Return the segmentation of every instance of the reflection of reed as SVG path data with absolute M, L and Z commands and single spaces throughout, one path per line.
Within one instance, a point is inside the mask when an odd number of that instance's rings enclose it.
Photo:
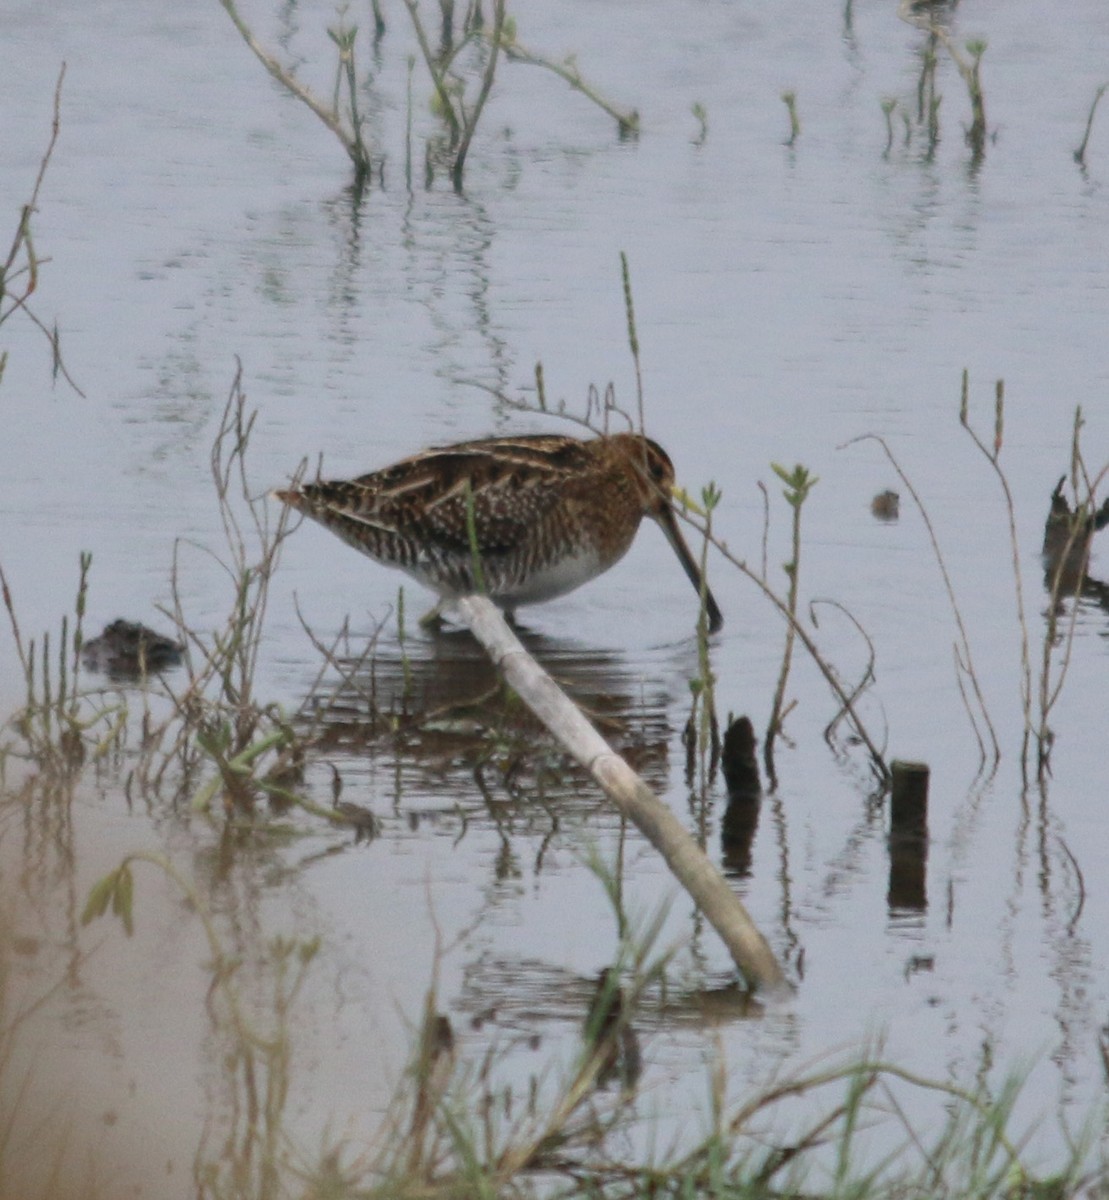
M 597 975 L 583 976 L 539 959 L 485 955 L 468 964 L 462 990 L 454 1004 L 454 1011 L 468 1015 L 471 1028 L 485 1031 L 492 1024 L 502 1035 L 499 1043 L 540 1050 L 543 1035 L 558 1036 L 564 1031 L 581 1030 L 588 1014 L 595 1012 L 599 990 L 613 968 L 609 967 Z M 633 1021 L 640 1037 L 677 1028 L 703 1029 L 727 1022 L 761 1016 L 765 1009 L 752 993 L 733 978 L 724 985 L 685 989 L 669 981 L 664 990 L 653 985 L 639 994 L 620 1018 L 625 1025 Z M 627 1007 L 626 997 L 619 1002 Z
M 487 806 L 499 799 L 585 804 L 592 810 L 602 802 L 597 788 L 581 786 L 585 773 L 569 761 L 529 711 L 500 683 L 495 669 L 468 632 L 442 629 L 398 645 L 379 646 L 373 657 L 349 670 L 347 662 L 335 659 L 342 678 L 337 690 L 324 686 L 302 709 L 318 715 L 314 738 L 319 753 L 382 760 L 403 775 L 405 784 L 458 808 L 460 783 L 476 788 Z M 520 631 L 525 646 L 568 691 L 615 748 L 658 790 L 666 791 L 670 728 L 667 692 L 630 668 L 618 654 L 573 645 Z

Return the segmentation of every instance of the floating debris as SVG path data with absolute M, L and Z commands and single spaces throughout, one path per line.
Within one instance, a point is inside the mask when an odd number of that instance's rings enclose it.
M 898 520 L 899 516 L 899 493 L 887 489 L 874 497 L 871 503 L 871 511 L 874 517 L 882 521 L 891 522 Z

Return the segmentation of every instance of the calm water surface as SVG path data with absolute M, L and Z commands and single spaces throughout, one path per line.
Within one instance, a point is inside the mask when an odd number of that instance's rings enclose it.
M 1096 124 L 1085 172 L 1071 159 L 1109 52 L 1101 5 L 960 4 L 955 33 L 989 40 L 982 72 L 992 138 L 977 165 L 963 140 L 967 96 L 949 61 L 940 61 L 941 139 L 931 157 L 919 128 L 906 146 L 898 112 L 914 110 L 923 37 L 884 4 L 794 5 L 788 18 L 752 4 L 566 4 L 517 12 L 520 41 L 555 59 L 571 54 L 602 93 L 642 114 L 642 135 L 621 142 L 610 119 L 541 69 L 504 64 L 471 154 L 464 195 L 422 180 L 428 86 L 415 70 L 415 186 L 405 187 L 406 15 L 399 4 L 376 55 L 363 43 L 370 131 L 385 177 L 353 208 L 345 155 L 308 112 L 276 90 L 216 6 L 87 4 L 66 11 L 9 3 L 0 48 L 0 218 L 13 230 L 48 136 L 55 71 L 66 61 L 61 132 L 35 224 L 43 267 L 35 311 L 60 328 L 66 365 L 86 396 L 51 381 L 48 346 L 26 320 L 2 327 L 9 360 L 0 391 L 0 555 L 26 635 L 52 628 L 72 605 L 80 550 L 93 551 L 89 627 L 122 615 L 159 624 L 175 539 L 220 546 L 208 453 L 238 359 L 257 420 L 248 464 L 258 492 L 285 481 L 305 454 L 336 476 L 362 472 L 437 441 L 558 425 L 500 406 L 488 389 L 526 396 L 541 359 L 550 396 L 580 412 L 591 384 L 635 405 L 617 255 L 630 260 L 649 423 L 693 493 L 714 479 L 725 492 L 715 525 L 737 555 L 760 561 L 767 485 L 771 573 L 789 556 L 788 514 L 769 463 L 805 463 L 820 479 L 805 513 L 802 595 L 845 604 L 874 641 L 877 678 L 861 709 L 890 754 L 933 767 L 925 904 L 891 909 L 886 815 L 857 751 L 830 752 L 820 733 L 836 709 L 812 665 L 797 660 L 778 791 L 765 799 L 739 891 L 798 986 L 793 1001 L 746 1020 L 725 1000 L 731 961 L 637 836 L 624 846 L 627 908 L 646 917 L 669 898 L 676 1003 L 646 1011 L 643 1112 L 695 1132 L 706 1099 L 705 1057 L 725 1054 L 732 1093 L 877 1040 L 903 1065 L 962 1085 L 1024 1065 L 1032 1075 L 1018 1111 L 1045 1155 L 1059 1145 L 1057 1113 L 1081 1122 L 1105 1091 L 1097 1035 L 1109 1017 L 1109 907 L 1103 815 L 1109 615 L 1095 600 L 1080 606 L 1049 783 L 1026 791 L 1021 780 L 1020 640 L 1005 512 L 996 478 L 957 421 L 961 371 L 970 370 L 972 422 L 992 440 L 995 379 L 1007 385 L 1003 464 L 1013 493 L 1028 629 L 1037 655 L 1047 606 L 1038 554 L 1049 493 L 1068 465 L 1075 405 L 1092 473 L 1109 459 L 1108 132 Z M 204 819 L 127 797 L 111 771 L 88 779 L 61 828 L 7 800 L 0 828 L 12 1012 L 59 985 L 19 1031 L 4 1111 L 26 1070 L 25 1113 L 65 1119 L 69 1158 L 152 1195 L 180 1195 L 196 1160 L 220 1157 L 213 1126 L 234 1106 L 205 1004 L 207 945 L 179 895 L 154 872 L 138 872 L 137 934 L 75 926 L 88 886 L 132 849 L 163 851 L 195 881 L 248 963 L 275 933 L 323 938 L 295 1015 L 288 1122 L 309 1156 L 325 1140 L 369 1138 L 403 1068 L 440 945 L 437 994 L 467 1056 L 500 1045 L 504 1080 L 517 1084 L 572 1054 L 594 976 L 617 952 L 616 922 L 584 857 L 617 854 L 619 825 L 589 785 L 552 769 L 541 801 L 479 789 L 465 740 L 367 750 L 338 736 L 331 756 L 348 798 L 376 812 L 382 831 L 369 843 L 306 820 L 290 842 L 228 845 Z M 533 648 L 589 707 L 619 717 L 617 740 L 720 862 L 725 789 L 687 786 L 680 738 L 697 664 L 690 588 L 655 530 L 647 528 L 617 571 L 524 620 Z M 306 527 L 285 548 L 257 682 L 262 694 L 294 708 L 319 668 L 293 607 L 325 638 L 348 616 L 363 636 L 382 622 L 377 673 L 385 695 L 404 678 L 393 613 L 400 578 Z M 751 584 L 721 563 L 712 582 L 728 622 L 712 649 L 720 706 L 765 726 L 780 658 L 783 628 Z M 921 516 L 876 443 L 843 444 L 866 432 L 884 436 L 925 502 L 950 571 L 1003 754 L 998 771 L 984 776 L 953 671 L 954 623 Z M 271 7 L 259 0 L 243 12 L 322 95 L 331 89 L 327 4 Z M 452 701 L 479 694 L 487 677 L 464 636 L 412 634 L 406 646 L 417 687 Z M 181 585 L 191 622 L 211 629 L 231 605 L 225 577 L 202 550 L 186 550 Z M 820 645 L 850 680 L 867 656 L 851 623 L 830 607 L 816 610 Z M 13 640 L 0 633 L 0 700 L 5 716 L 22 700 Z M 869 498 L 887 486 L 903 493 L 899 522 L 872 518 Z M 803 133 L 791 148 L 781 91 L 795 89 Z M 314 799 L 329 804 L 331 769 L 321 764 L 307 778 Z M 903 1100 L 925 1127 L 937 1112 L 912 1095 Z M 881 101 L 898 99 L 889 154 Z M 246 973 L 263 1013 L 270 976 Z M 1109 576 L 1109 554 L 1095 546 L 1091 575 Z

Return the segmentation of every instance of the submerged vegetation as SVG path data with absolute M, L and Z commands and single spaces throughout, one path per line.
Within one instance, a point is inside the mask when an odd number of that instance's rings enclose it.
M 527 1097 L 514 1097 L 505 1054 L 493 1046 L 475 1061 L 465 1052 L 432 984 L 413 1034 L 411 1056 L 376 1136 L 364 1147 L 342 1137 L 326 1144 L 315 1161 L 307 1160 L 285 1123 L 297 1080 L 291 1054 L 300 992 L 319 950 L 319 941 L 271 940 L 263 957 L 273 991 L 265 1016 L 248 1015 L 236 978 L 239 965 L 227 953 L 200 896 L 164 857 L 133 854 L 95 888 L 85 909 L 86 921 L 113 909 L 129 930 L 133 900 L 130 863 L 144 861 L 162 869 L 190 899 L 212 952 L 211 1019 L 226 1041 L 225 1069 L 242 1098 L 236 1127 L 223 1133 L 220 1154 L 199 1152 L 193 1175 L 199 1196 L 308 1197 L 590 1196 L 611 1200 L 644 1196 L 779 1197 L 821 1196 L 993 1198 L 1099 1196 L 1106 1179 L 1092 1156 L 1098 1120 L 1071 1137 L 1071 1154 L 1047 1173 L 1034 1170 L 1021 1146 L 1027 1134 L 1012 1127 L 1026 1080 L 1014 1073 L 993 1090 L 981 1080 L 968 1088 L 908 1071 L 883 1057 L 880 1045 L 847 1060 L 815 1065 L 735 1101 L 729 1094 L 727 1064 L 718 1053 L 707 1073 L 707 1122 L 671 1149 L 644 1157 L 627 1146 L 640 1120 L 636 1092 L 643 1067 L 641 1037 L 681 1000 L 667 980 L 671 952 L 658 950 L 663 912 L 645 922 L 629 921 L 619 902 L 619 880 L 594 863 L 622 931 L 613 964 L 599 974 L 583 1015 L 576 1053 L 532 1081 Z M 937 1099 L 932 1127 L 926 1130 L 906 1114 L 929 1095 Z M 877 1131 L 898 1150 L 873 1153 Z M 811 1105 L 807 1118 L 796 1121 L 796 1104 L 803 1098 Z

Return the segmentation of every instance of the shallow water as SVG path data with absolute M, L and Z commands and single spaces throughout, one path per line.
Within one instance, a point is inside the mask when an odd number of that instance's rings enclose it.
M 543 70 L 504 63 L 458 196 L 443 177 L 423 187 L 426 81 L 415 71 L 415 187 L 405 187 L 406 24 L 399 9 L 372 63 L 369 131 L 385 160 L 384 178 L 353 208 L 340 147 L 251 60 L 218 7 L 9 5 L 0 57 L 3 127 L 0 211 L 13 229 L 47 140 L 56 67 L 66 60 L 61 132 L 39 204 L 37 313 L 60 328 L 65 362 L 86 398 L 51 380 L 48 345 L 26 320 L 3 325 L 0 555 L 25 635 L 53 628 L 72 606 L 80 550 L 93 551 L 88 627 L 123 616 L 159 625 L 175 538 L 220 546 L 208 454 L 238 358 L 257 419 L 248 464 L 258 492 L 286 480 L 304 456 L 342 478 L 435 443 L 507 430 L 560 428 L 496 403 L 487 388 L 525 396 L 541 359 L 549 397 L 581 412 L 591 383 L 635 407 L 618 257 L 629 258 L 650 428 L 694 495 L 711 479 L 725 491 L 714 525 L 738 556 L 761 561 L 764 482 L 771 502 L 770 573 L 789 556 L 788 514 L 769 463 L 804 463 L 821 479 L 805 511 L 801 593 L 845 604 L 875 644 L 877 680 L 861 709 L 894 756 L 932 765 L 926 908 L 890 911 L 886 817 L 858 750 L 829 751 L 820 734 L 836 708 L 815 670 L 798 657 L 777 792 L 764 798 L 741 894 L 798 986 L 792 1002 L 751 1021 L 707 1000 L 733 981 L 731 961 L 636 836 L 626 845 L 626 905 L 641 914 L 672 898 L 666 937 L 693 940 L 674 967 L 682 1003 L 645 1013 L 645 1108 L 668 1120 L 706 1104 L 705 1060 L 719 1040 L 735 1096 L 779 1073 L 883 1036 L 889 1058 L 953 1082 L 1034 1062 L 1020 1111 L 1046 1154 L 1059 1145 L 1056 1112 L 1081 1121 L 1105 1089 L 1096 1043 L 1109 999 L 1102 793 L 1109 616 L 1094 600 L 1080 606 L 1048 784 L 1026 790 L 1021 780 L 1020 640 L 1005 512 L 996 478 L 957 421 L 962 370 L 969 369 L 972 423 L 992 440 L 995 379 L 1006 380 L 1004 467 L 1013 492 L 1029 639 L 1037 655 L 1047 606 L 1038 554 L 1049 493 L 1068 466 L 1074 405 L 1082 403 L 1089 468 L 1101 470 L 1109 441 L 1106 240 L 1109 135 L 1096 123 L 1085 172 L 1072 159 L 1109 47 L 1100 6 L 1072 5 L 1065 18 L 1031 1 L 957 9 L 957 38 L 987 37 L 983 76 L 991 140 L 976 166 L 961 134 L 970 112 L 951 62 L 940 60 L 942 140 L 928 157 L 920 130 L 885 153 L 884 97 L 913 109 L 923 36 L 882 5 L 795 5 L 788 21 L 749 5 L 570 5 L 518 15 L 520 40 L 555 59 L 573 52 L 585 77 L 643 118 L 638 139 L 619 141 L 612 121 Z M 111 771 L 88 778 L 58 824 L 8 804 L 2 830 L 5 899 L 17 938 L 8 1006 L 64 982 L 20 1034 L 18 1068 L 33 1067 L 35 1112 L 65 1112 L 71 1163 L 93 1154 L 107 1180 L 134 1180 L 146 1195 L 180 1194 L 209 1116 L 235 1105 L 205 1008 L 205 943 L 178 897 L 154 872 L 139 873 L 137 936 L 75 925 L 88 886 L 133 848 L 162 849 L 191 875 L 250 960 L 274 933 L 323 937 L 296 1020 L 289 1124 L 308 1149 L 324 1135 L 368 1138 L 405 1061 L 441 940 L 437 994 L 467 1053 L 505 1046 L 504 1078 L 520 1081 L 572 1050 L 594 976 L 616 953 L 615 919 L 582 860 L 590 846 L 614 855 L 619 825 L 587 783 L 553 768 L 542 802 L 477 787 L 473 747 L 461 739 L 395 746 L 336 737 L 344 798 L 374 810 L 382 829 L 372 842 L 304 820 L 289 843 L 229 843 L 197 816 L 128 798 Z M 658 533 L 649 527 L 611 575 L 523 618 L 547 667 L 611 716 L 637 766 L 718 855 L 725 793 L 716 781 L 702 817 L 683 778 L 682 731 L 696 664 L 693 594 Z M 402 677 L 392 606 L 402 580 L 307 526 L 284 549 L 259 670 L 259 693 L 295 708 L 319 666 L 293 606 L 327 639 L 347 615 L 363 635 L 378 626 L 382 687 Z M 747 580 L 720 563 L 712 583 L 728 623 L 712 647 L 719 706 L 765 726 L 784 639 L 781 623 Z M 1003 755 L 997 772 L 984 776 L 951 665 L 955 626 L 920 514 L 875 442 L 844 444 L 866 432 L 885 436 L 927 507 L 951 574 Z M 244 8 L 261 39 L 303 60 L 302 77 L 327 94 L 329 6 Z M 405 644 L 417 686 L 453 698 L 484 687 L 465 637 L 413 633 Z M 213 628 L 231 604 L 226 580 L 204 551 L 187 551 L 180 584 L 191 622 Z M 820 644 L 848 680 L 862 672 L 867 652 L 845 617 L 818 610 Z M 0 634 L 0 712 L 22 701 L 11 636 Z M 886 486 L 901 491 L 900 521 L 877 523 L 869 499 Z M 788 148 L 784 89 L 795 89 L 803 132 Z M 330 768 L 307 778 L 316 802 L 330 803 Z M 708 134 L 698 145 L 694 101 L 707 110 Z M 1097 541 L 1090 574 L 1109 573 Z

